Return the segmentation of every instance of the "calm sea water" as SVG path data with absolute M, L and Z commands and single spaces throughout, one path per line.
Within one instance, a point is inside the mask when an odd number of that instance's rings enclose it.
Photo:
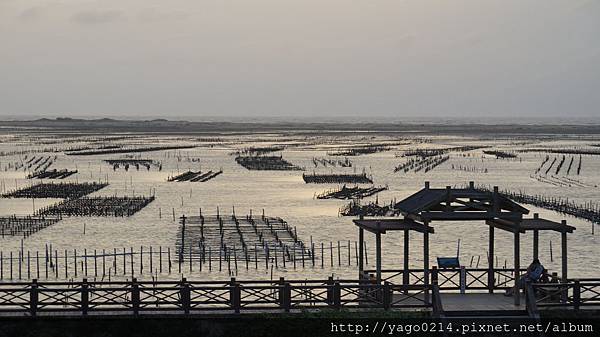
M 139 157 L 160 161 L 164 169 L 114 170 L 103 159 L 124 158 L 124 154 L 91 156 L 67 156 L 62 153 L 34 153 L 27 156 L 58 156 L 50 169 L 76 169 L 80 172 L 65 181 L 108 181 L 110 185 L 92 195 L 148 195 L 155 191 L 157 200 L 130 218 L 78 217 L 66 218 L 58 223 L 34 234 L 23 241 L 24 251 L 43 251 L 48 243 L 59 251 L 70 250 L 87 251 L 127 247 L 175 247 L 179 225 L 171 216 L 173 208 L 177 216 L 198 214 L 200 207 L 204 214 L 214 214 L 219 206 L 222 213 L 230 213 L 234 206 L 238 215 L 247 214 L 251 208 L 256 215 L 263 209 L 267 215 L 280 217 L 296 228 L 299 236 L 305 242 L 323 243 L 357 241 L 357 229 L 350 218 L 338 216 L 338 210 L 348 201 L 334 200 L 317 200 L 313 196 L 338 185 L 304 184 L 301 171 L 248 171 L 237 164 L 230 152 L 241 147 L 286 144 L 287 148 L 280 152 L 286 160 L 306 168 L 308 172 L 365 172 L 372 174 L 375 185 L 387 185 L 389 189 L 364 201 L 377 200 L 387 204 L 393 199 L 400 200 L 419 190 L 427 180 L 434 187 L 463 184 L 474 180 L 477 184 L 498 185 L 502 189 L 521 190 L 527 193 L 569 198 L 579 202 L 597 201 L 600 196 L 600 156 L 584 156 L 581 175 L 569 177 L 581 181 L 585 186 L 557 187 L 530 177 L 547 155 L 542 153 L 521 153 L 518 160 L 505 160 L 483 155 L 482 150 L 449 154 L 451 159 L 428 173 L 394 173 L 393 168 L 407 159 L 394 156 L 396 152 L 410 148 L 434 148 L 464 145 L 489 145 L 497 149 L 509 151 L 527 147 L 587 147 L 594 142 L 574 139 L 540 143 L 534 139 L 504 140 L 484 140 L 455 137 L 427 137 L 431 143 L 394 146 L 392 150 L 350 158 L 355 167 L 343 169 L 338 167 L 314 168 L 312 157 L 326 157 L 327 151 L 340 147 L 369 142 L 399 141 L 392 138 L 374 135 L 366 137 L 350 134 L 344 137 L 309 137 L 274 135 L 222 136 L 222 142 L 160 136 L 140 137 L 104 143 L 124 143 L 132 145 L 179 144 L 200 145 L 193 149 L 141 153 Z M 460 260 L 466 265 L 479 258 L 481 267 L 485 266 L 488 229 L 484 222 L 433 222 L 436 232 L 430 237 L 431 265 L 435 264 L 435 256 L 455 256 L 460 238 Z M 595 252 L 600 234 L 592 235 L 589 222 L 525 205 L 532 211 L 552 220 L 566 219 L 578 229 L 569 238 L 569 269 L 571 277 L 596 277 L 600 257 Z M 344 261 L 343 266 L 306 268 L 279 270 L 240 270 L 240 277 L 259 277 L 314 278 L 333 274 L 340 277 L 356 277 L 356 266 L 348 267 Z M 87 141 L 11 134 L 0 137 L 0 151 L 6 151 L 88 145 Z M 7 169 L 7 164 L 21 161 L 25 155 L 0 156 L 0 180 L 7 191 L 31 184 L 26 172 Z M 560 233 L 541 233 L 540 238 L 540 258 L 549 269 L 558 271 L 560 267 Z M 384 268 L 402 268 L 402 234 L 392 232 L 383 236 Z M 0 215 L 25 214 L 58 200 L 0 199 Z M 190 169 L 217 170 L 222 168 L 224 173 L 211 181 L 200 183 L 167 183 L 167 177 Z M 496 253 L 500 265 L 512 266 L 512 235 L 497 230 Z M 422 238 L 414 233 L 411 239 L 411 266 L 422 267 Z M 6 237 L 0 240 L 0 246 L 4 254 L 21 249 L 21 238 Z M 522 235 L 522 265 L 531 261 L 531 235 Z M 228 277 L 227 273 L 193 271 L 193 277 L 220 279 Z M 452 165 L 486 169 L 488 173 L 468 172 L 451 169 Z M 369 257 L 373 257 L 374 238 L 367 234 Z M 163 279 L 177 279 L 181 274 L 159 275 Z M 553 247 L 553 261 L 550 261 L 550 241 Z

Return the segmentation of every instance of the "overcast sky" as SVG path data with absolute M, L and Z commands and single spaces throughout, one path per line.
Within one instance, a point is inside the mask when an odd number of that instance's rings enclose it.
M 475 117 L 504 118 L 573 117 L 588 118 L 600 115 L 600 0 L 231 0 L 0 0 L 0 116 L 153 117 L 202 119 L 208 116 L 258 117 L 275 116 L 282 118 L 314 117 L 412 118 L 416 117 L 465 118 Z

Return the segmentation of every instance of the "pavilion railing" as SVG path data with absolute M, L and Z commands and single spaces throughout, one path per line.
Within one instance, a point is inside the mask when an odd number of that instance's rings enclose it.
M 587 306 L 600 306 L 600 279 L 596 278 L 587 278 L 585 279 L 571 279 L 564 283 L 536 283 L 532 284 L 533 291 L 535 292 L 536 304 L 538 308 L 551 307 L 568 307 L 577 310 L 582 307 Z
M 429 270 L 430 278 L 430 284 L 437 276 L 437 281 L 440 291 L 455 290 L 504 290 L 513 287 L 514 283 L 514 269 L 504 268 L 497 268 L 493 269 L 493 278 L 489 278 L 489 269 L 485 268 L 458 268 L 440 269 L 435 267 Z M 406 270 L 398 269 L 387 269 L 382 271 L 382 281 L 386 281 L 398 285 L 420 285 L 424 284 L 424 269 L 410 269 Z M 369 274 L 376 275 L 376 270 L 364 270 L 367 279 Z M 526 269 L 521 269 L 520 274 L 525 273 Z M 491 285 L 490 280 L 494 280 Z
M 33 282 L 0 283 L 0 315 L 8 313 L 32 316 L 55 314 L 61 312 L 78 315 L 97 314 L 113 312 L 129 315 L 149 314 L 154 312 L 187 314 L 208 311 L 217 311 L 238 313 L 247 310 L 281 310 L 285 311 L 315 308 L 329 308 L 333 309 L 354 308 L 390 309 L 395 308 L 431 308 L 432 304 L 427 295 L 431 288 L 417 285 L 398 286 L 388 282 L 376 284 L 363 280 L 335 280 L 331 278 L 324 280 L 304 280 L 300 281 L 280 279 L 275 281 L 241 281 L 234 278 L 226 282 L 212 281 L 145 281 L 89 282 L 85 279 L 80 282 Z

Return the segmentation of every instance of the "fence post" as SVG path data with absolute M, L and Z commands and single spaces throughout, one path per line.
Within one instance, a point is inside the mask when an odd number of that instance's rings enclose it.
M 331 276 L 329 276 L 327 282 L 326 281 L 327 287 L 327 303 L 331 305 L 334 301 L 333 300 L 334 297 L 333 292 L 333 283 L 334 285 L 333 277 Z
M 391 284 L 387 281 L 385 281 L 382 288 L 383 292 L 382 297 L 382 301 L 384 310 L 389 310 L 389 309 L 391 305 L 392 289 Z
M 240 313 L 241 305 L 240 300 L 241 302 L 241 290 L 239 282 L 238 281 L 237 283 L 235 278 L 231 278 L 230 289 L 230 299 L 231 305 L 234 310 L 235 313 Z
M 284 306 L 284 286 L 285 282 L 284 277 L 280 277 L 279 279 L 278 288 L 278 293 L 279 303 L 283 308 Z
M 180 286 L 180 295 L 182 308 L 184 312 L 186 315 L 190 313 L 191 303 L 191 292 L 189 283 L 188 283 L 186 278 L 182 278 Z
M 489 293 L 493 293 L 494 291 L 496 281 L 495 276 L 495 269 L 493 268 L 488 268 L 487 275 L 487 285 L 488 291 Z
M 465 294 L 467 281 L 466 280 L 466 270 L 465 266 L 461 266 L 460 268 L 459 279 L 460 292 L 461 294 Z
M 38 288 L 37 279 L 33 279 L 31 284 L 30 293 L 30 314 L 35 317 L 37 315 L 38 297 Z
M 563 285 L 565 286 L 561 287 L 560 298 L 561 303 L 566 304 L 568 304 L 569 296 L 568 298 L 569 286 L 568 280 L 563 283 L 562 279 L 558 281 Z
M 431 275 L 431 280 L 432 284 L 438 284 L 439 277 L 438 273 L 438 269 L 437 266 L 432 266 Z
M 291 308 L 291 286 L 289 282 L 285 282 L 283 286 L 283 307 L 285 311 L 286 312 L 290 312 Z
M 140 303 L 140 295 L 139 286 L 136 278 L 132 278 L 131 285 L 131 298 L 133 314 L 136 316 L 139 315 Z
M 573 289 L 573 300 L 574 310 L 578 310 L 580 309 L 581 301 L 581 289 L 580 280 L 576 279 L 578 280 L 574 280 Z
M 333 304 L 335 309 L 340 309 L 341 307 L 341 287 L 339 281 L 336 281 L 333 285 Z
M 81 284 L 81 303 L 82 315 L 86 315 L 88 314 L 89 304 L 89 289 L 87 281 L 87 278 L 84 278 Z

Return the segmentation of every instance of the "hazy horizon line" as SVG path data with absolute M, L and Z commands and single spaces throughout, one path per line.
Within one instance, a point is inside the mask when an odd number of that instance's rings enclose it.
M 54 120 L 63 118 L 89 121 L 107 119 L 130 121 L 140 121 L 163 120 L 171 122 L 178 122 L 251 123 L 340 123 L 355 124 L 368 122 L 373 123 L 414 124 L 508 124 L 539 124 L 546 125 L 569 124 L 600 124 L 600 116 L 596 117 L 529 117 L 525 118 L 505 117 L 448 117 L 444 118 L 436 117 L 422 117 L 408 116 L 400 117 L 378 116 L 361 117 L 357 116 L 329 116 L 325 117 L 307 116 L 292 117 L 288 116 L 255 116 L 251 117 L 237 116 L 191 116 L 187 115 L 173 116 L 152 115 L 142 116 L 124 115 L 118 116 L 109 114 L 92 117 L 81 115 L 62 115 L 50 116 L 32 114 L 28 115 L 0 115 L 0 121 L 10 121 L 21 122 L 34 121 L 42 119 Z

